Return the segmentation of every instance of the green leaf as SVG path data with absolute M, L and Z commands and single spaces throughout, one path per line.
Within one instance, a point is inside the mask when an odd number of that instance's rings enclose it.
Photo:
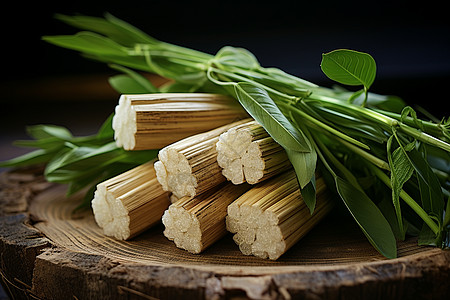
M 317 160 L 317 154 L 313 147 L 310 152 L 304 152 L 294 151 L 287 149 L 285 149 L 286 152 L 290 161 L 293 166 L 297 176 L 297 179 L 301 189 L 303 189 L 309 184 L 311 180 L 315 175 L 316 166 Z M 312 208 L 308 206 L 310 209 Z
M 27 129 L 27 134 L 36 139 L 43 139 L 48 138 L 55 137 L 62 140 L 67 140 L 73 137 L 70 131 L 64 127 L 53 125 L 35 125 L 33 126 L 28 126 Z
M 424 130 L 424 127 L 422 121 L 418 119 L 417 114 L 414 110 L 414 109 L 409 106 L 407 106 L 403 108 L 401 112 L 401 121 L 405 123 L 405 119 L 410 115 L 416 127 L 422 130 Z
M 33 151 L 5 161 L 0 162 L 0 167 L 11 167 L 28 166 L 38 164 L 45 163 L 55 155 L 55 151 L 50 151 L 47 149 L 39 149 Z
M 115 64 L 125 66 L 136 70 L 148 72 L 154 72 L 147 63 L 145 57 L 141 56 L 127 56 L 99 54 L 98 55 L 90 53 L 83 53 L 83 57 L 87 59 L 94 60 L 100 62 L 108 64 Z
M 101 126 L 96 135 L 97 138 L 100 139 L 113 139 L 114 135 L 114 131 L 112 127 L 112 122 L 114 115 L 114 113 L 111 113 Z
M 134 42 L 138 43 L 157 44 L 161 42 L 157 40 L 139 29 L 128 23 L 116 17 L 109 13 L 105 13 L 105 19 L 112 24 L 116 26 L 116 28 L 120 28 L 120 31 L 126 34 L 126 36 L 130 37 Z
M 399 197 L 404 185 L 412 176 L 414 171 L 414 167 L 410 163 L 408 157 L 406 153 L 407 149 L 406 149 L 400 144 L 398 148 L 391 153 L 391 146 L 394 136 L 391 136 L 387 143 L 388 151 L 388 159 L 391 172 L 392 199 L 395 210 L 399 228 L 402 229 L 404 228 L 403 224 L 403 220 L 401 212 L 400 203 Z M 409 151 L 414 144 L 413 143 L 408 146 Z M 403 240 L 405 232 L 403 231 L 401 236 Z
M 305 185 L 304 188 L 300 188 L 301 194 L 305 203 L 310 211 L 311 215 L 314 212 L 316 203 L 316 181 L 315 176 L 313 176 L 308 184 Z
M 43 40 L 58 46 L 73 50 L 79 51 L 84 53 L 97 55 L 126 56 L 129 54 L 126 48 L 108 38 L 92 32 L 80 32 L 74 35 L 46 36 L 42 37 Z
M 444 207 L 444 197 L 439 180 L 421 153 L 418 150 L 414 149 L 412 151 L 408 152 L 408 156 L 416 172 L 419 183 L 419 188 L 421 196 L 422 204 L 425 211 L 432 214 L 440 220 L 442 220 Z
M 360 186 L 356 178 L 351 171 L 347 169 L 323 143 L 318 136 L 314 136 L 313 143 L 316 142 L 318 146 L 316 148 L 323 164 L 333 178 L 335 183 L 336 191 L 355 220 L 371 244 L 383 255 L 388 258 L 395 258 L 397 253 L 395 236 L 388 222 L 375 203 L 371 200 Z M 340 177 L 332 168 L 323 154 L 327 156 L 331 163 L 336 166 L 339 171 L 345 178 Z
M 126 76 L 117 76 L 109 78 L 109 83 L 117 90 L 121 93 L 135 94 L 150 93 L 159 93 L 158 89 L 146 78 L 140 74 L 130 69 L 113 63 L 110 67 L 126 74 Z
M 284 149 L 301 152 L 310 152 L 312 148 L 308 140 L 302 132 L 295 128 L 280 110 L 275 103 L 270 97 L 266 91 L 252 84 L 246 83 L 237 83 L 234 88 L 237 98 L 241 104 L 252 117 L 259 123 L 260 123 L 276 142 L 280 144 Z
M 206 75 L 199 65 L 192 66 L 190 62 L 184 60 L 180 60 L 174 61 L 169 58 L 160 57 L 153 55 L 149 52 L 144 52 L 145 57 L 148 65 L 151 70 L 155 73 L 163 77 L 169 78 L 179 82 L 196 85 L 200 84 L 204 81 L 206 81 Z
M 161 93 L 192 93 L 198 91 L 199 87 L 198 85 L 195 85 L 177 82 L 169 82 L 169 83 L 162 85 L 159 89 Z
M 365 193 L 361 190 L 340 177 L 336 176 L 335 181 L 336 187 L 340 197 L 344 202 L 349 211 L 362 230 L 369 241 L 381 254 L 388 258 L 397 258 L 397 250 L 395 237 L 389 224 L 379 209 Z
M 133 78 L 128 75 L 122 74 L 118 75 L 116 75 L 109 78 L 108 81 L 112 88 L 121 94 L 140 94 L 149 93 L 149 92 L 146 88 L 141 85 Z
M 372 84 L 375 78 L 376 72 L 376 64 L 373 58 L 369 54 L 351 50 L 343 49 L 338 49 L 322 55 L 321 69 L 331 79 L 340 83 L 353 86 L 362 85 L 368 89 Z
M 68 147 L 56 156 L 54 160 L 50 161 L 47 166 L 44 173 L 48 181 L 63 183 L 68 183 L 72 180 L 84 176 L 92 170 L 98 169 L 104 165 L 109 164 L 120 159 L 120 153 L 121 149 L 117 148 L 115 141 L 102 146 L 85 146 L 77 147 L 73 145 L 73 148 Z
M 140 30 L 108 13 L 106 13 L 104 18 L 95 17 L 79 15 L 75 16 L 69 16 L 61 14 L 56 14 L 55 18 L 65 23 L 74 27 L 95 32 L 102 34 L 123 45 L 130 46 L 134 45 L 136 43 L 157 43 L 157 41 Z
M 399 227 L 399 222 L 398 224 L 396 212 L 391 199 L 390 199 L 388 195 L 384 195 L 387 197 L 382 197 L 380 203 L 379 201 L 378 206 L 380 210 L 383 214 L 390 225 L 395 237 L 399 240 L 404 240 L 406 231 L 409 230 L 413 229 L 413 226 L 412 226 L 405 220 L 404 224 L 402 228 Z
M 447 198 L 447 203 L 445 211 L 445 214 L 443 222 L 443 226 L 444 228 L 448 226 L 450 226 L 450 197 L 448 200 Z
M 46 149 L 51 149 L 61 145 L 61 148 L 66 141 L 59 138 L 53 137 L 48 137 L 50 138 L 45 138 L 34 140 L 17 140 L 12 143 L 16 146 L 23 147 L 28 147 Z
M 245 49 L 228 46 L 225 46 L 219 50 L 215 57 L 215 59 L 218 63 L 222 65 L 226 65 L 240 68 L 250 70 L 259 68 L 259 63 L 254 55 L 250 52 Z

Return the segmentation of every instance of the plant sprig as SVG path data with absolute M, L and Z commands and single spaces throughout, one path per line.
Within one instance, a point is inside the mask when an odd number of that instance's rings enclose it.
M 21 156 L 0 163 L 1 167 L 16 167 L 40 164 L 45 164 L 44 175 L 48 181 L 68 185 L 66 196 L 85 190 L 85 194 L 80 207 L 85 207 L 90 204 L 96 184 L 121 173 L 133 167 L 155 158 L 157 154 L 156 150 L 129 152 L 117 147 L 113 138 L 114 134 L 111 123 L 112 114 L 104 123 L 95 135 L 80 137 L 74 137 L 69 130 L 63 127 L 52 125 L 35 125 L 27 128 L 28 134 L 35 140 L 15 141 L 16 146 L 36 148 L 38 149 Z
M 216 92 L 232 95 L 248 111 L 287 152 L 296 173 L 303 196 L 312 213 L 315 206 L 315 171 L 330 175 L 332 182 L 328 185 L 335 191 L 368 239 L 379 252 L 389 258 L 396 257 L 396 239 L 404 239 L 408 229 L 423 224 L 419 239 L 421 243 L 437 245 L 441 247 L 449 246 L 450 207 L 448 199 L 450 146 L 449 119 L 437 123 L 431 120 L 423 120 L 398 97 L 379 95 L 368 91 L 375 79 L 376 67 L 375 60 L 368 54 L 342 48 L 322 55 L 321 69 L 332 79 L 344 85 L 363 86 L 362 90 L 351 92 L 342 87 L 326 88 L 289 74 L 279 69 L 262 67 L 254 55 L 245 49 L 226 46 L 215 55 L 205 53 L 159 41 L 107 13 L 104 18 L 57 15 L 58 19 L 83 30 L 75 35 L 42 37 L 45 41 L 61 47 L 77 51 L 88 58 L 107 64 L 122 73 L 111 78 L 110 83 L 120 93 L 165 92 Z M 75 178 L 78 184 L 94 178 L 78 169 L 93 161 L 103 162 L 102 175 L 118 162 L 139 162 L 137 152 L 126 153 L 98 137 L 88 138 L 88 145 L 80 145 L 71 140 L 54 134 L 48 137 L 37 136 L 37 141 L 28 145 L 40 148 L 34 156 L 10 161 L 9 165 L 39 162 L 48 162 L 48 178 L 63 178 L 66 183 Z M 140 72 L 150 72 L 171 79 L 171 83 L 158 89 L 146 81 Z M 391 196 L 391 202 L 379 201 L 370 190 L 381 185 Z M 362 177 L 373 177 L 372 184 L 361 185 Z M 96 148 L 85 151 L 75 147 L 90 147 L 93 143 Z M 411 209 L 415 214 L 405 214 L 406 207 Z

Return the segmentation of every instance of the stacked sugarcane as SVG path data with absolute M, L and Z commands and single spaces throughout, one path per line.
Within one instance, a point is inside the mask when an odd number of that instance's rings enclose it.
M 127 150 L 160 149 L 157 158 L 98 184 L 92 202 L 92 206 L 96 222 L 103 230 L 104 234 L 124 241 L 161 222 L 165 225 L 164 235 L 178 247 L 195 254 L 200 253 L 230 232 L 234 234 L 234 239 L 243 254 L 273 259 L 277 259 L 314 227 L 331 209 L 332 203 L 326 196 L 326 190 L 322 179 L 317 177 L 317 203 L 313 215 L 303 202 L 296 175 L 283 148 L 271 138 L 261 125 L 247 115 L 243 109 L 235 105 L 234 99 L 222 95 L 197 93 L 185 94 L 156 94 L 121 95 L 112 123 L 117 145 Z

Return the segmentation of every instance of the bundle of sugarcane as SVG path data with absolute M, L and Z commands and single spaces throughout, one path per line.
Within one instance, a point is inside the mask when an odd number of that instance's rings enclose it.
M 200 253 L 227 234 L 225 219 L 226 218 L 228 205 L 251 188 L 246 184 L 235 186 L 228 182 L 224 182 L 209 190 L 192 198 L 187 196 L 170 205 L 162 217 L 162 221 L 165 226 L 164 234 L 168 239 L 173 241 L 178 248 L 184 249 L 194 254 Z
M 185 196 L 193 197 L 204 192 L 225 181 L 225 177 L 221 174 L 221 169 L 217 162 L 217 155 L 216 144 L 220 135 L 235 126 L 249 121 L 249 119 L 245 119 L 222 126 L 209 131 L 188 137 L 165 147 L 159 151 L 158 156 L 159 160 L 155 164 L 157 177 L 164 190 L 171 192 L 174 199 L 181 198 Z
M 140 94 L 122 95 L 116 108 L 112 124 L 117 145 L 127 150 L 136 150 L 159 149 L 188 136 L 207 131 L 240 119 L 248 117 L 246 111 L 232 98 L 224 95 L 204 93 L 155 93 L 153 94 Z
M 98 225 L 102 228 L 105 235 L 114 237 L 121 240 L 127 240 L 139 234 L 145 230 L 159 223 L 164 212 L 170 204 L 168 192 L 164 191 L 158 183 L 156 177 L 156 173 L 153 166 L 154 161 L 150 161 L 98 184 L 92 202 L 92 207 L 95 219 Z
M 234 234 L 233 238 L 243 254 L 276 260 L 303 237 L 331 211 L 333 203 L 327 195 L 323 179 L 319 177 L 316 181 L 317 185 L 317 203 L 312 215 L 302 198 L 294 171 L 290 170 L 257 185 L 228 206 L 226 221 L 227 230 Z

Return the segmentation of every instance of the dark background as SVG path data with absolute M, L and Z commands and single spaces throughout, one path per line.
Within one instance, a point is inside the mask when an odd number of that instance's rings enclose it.
M 13 139 L 26 137 L 23 129 L 27 125 L 46 123 L 67 126 L 76 134 L 93 133 L 116 105 L 118 96 L 108 85 L 107 77 L 116 73 L 103 64 L 82 58 L 75 52 L 48 44 L 41 40 L 42 35 L 71 34 L 78 31 L 54 19 L 54 13 L 102 16 L 106 11 L 161 40 L 214 54 L 223 46 L 230 45 L 246 48 L 256 55 L 262 66 L 273 66 L 321 85 L 329 86 L 333 83 L 326 78 L 320 69 L 321 54 L 339 48 L 347 48 L 370 53 L 377 61 L 377 76 L 370 90 L 374 93 L 399 95 L 413 106 L 420 105 L 440 118 L 449 115 L 448 104 L 448 88 L 450 76 L 450 31 L 448 11 L 443 5 L 444 1 L 424 1 L 413 3 L 409 1 L 252 1 L 197 2 L 150 1 L 89 1 L 64 1 L 48 3 L 34 2 L 27 4 L 17 0 L 9 9 L 5 8 L 1 19 L 2 33 L 2 63 L 1 98 L 0 159 L 17 155 L 22 150 L 6 147 Z

